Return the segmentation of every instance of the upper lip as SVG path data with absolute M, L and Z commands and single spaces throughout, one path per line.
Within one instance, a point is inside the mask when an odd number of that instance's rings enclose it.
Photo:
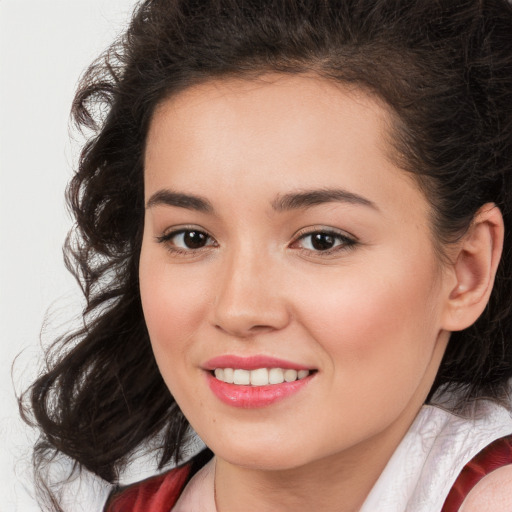
M 261 368 L 276 368 L 302 370 L 311 370 L 312 368 L 301 364 L 273 357 L 262 355 L 244 356 L 230 355 L 228 354 L 215 357 L 204 363 L 203 369 L 211 371 L 217 368 L 229 368 L 249 370 L 253 370 Z

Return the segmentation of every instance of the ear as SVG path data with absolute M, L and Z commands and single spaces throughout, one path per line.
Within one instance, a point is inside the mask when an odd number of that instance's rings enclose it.
M 443 328 L 449 331 L 457 331 L 465 329 L 474 323 L 483 312 L 488 302 L 492 289 L 503 246 L 504 232 L 504 224 L 502 215 L 498 207 L 492 203 L 487 203 L 481 207 L 475 215 L 471 225 L 461 241 L 457 245 L 456 253 L 450 271 L 454 278 L 450 283 L 449 295 L 444 314 Z

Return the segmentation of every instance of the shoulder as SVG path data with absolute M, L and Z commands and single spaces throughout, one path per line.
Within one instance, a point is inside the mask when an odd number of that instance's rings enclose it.
M 185 485 L 190 471 L 190 466 L 186 465 L 174 469 L 167 472 L 117 490 L 110 495 L 103 512 L 167 512 L 174 505 Z
M 460 508 L 460 512 L 501 512 L 512 511 L 512 464 L 496 469 L 481 479 L 469 493 Z
M 512 436 L 505 436 L 492 442 L 468 462 L 460 473 L 452 487 L 445 501 L 442 512 L 512 512 L 512 506 L 506 506 L 507 500 L 512 504 Z

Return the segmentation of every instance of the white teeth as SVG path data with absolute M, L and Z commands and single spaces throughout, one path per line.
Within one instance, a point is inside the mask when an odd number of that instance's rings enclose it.
M 260 369 L 252 370 L 250 373 L 250 381 L 253 386 L 263 386 L 269 384 L 269 372 L 265 367 Z
M 250 383 L 250 374 L 251 372 L 246 370 L 240 369 L 235 369 L 234 372 L 234 378 L 233 382 L 234 384 L 243 385 L 249 385 Z
M 309 371 L 307 370 L 299 370 L 298 373 L 298 379 L 300 380 L 308 376 L 309 375 Z
M 279 384 L 283 382 L 284 382 L 284 374 L 282 369 L 280 368 L 273 368 L 269 370 L 269 383 L 272 384 Z
M 219 380 L 222 380 L 227 383 L 233 383 L 234 381 L 234 370 L 231 368 L 225 368 L 224 371 L 224 378 Z
M 287 382 L 292 382 L 296 380 L 297 380 L 298 373 L 297 370 L 290 369 L 286 369 L 284 372 L 284 380 Z
M 263 386 L 283 383 L 303 379 L 310 374 L 310 370 L 300 370 L 276 368 L 261 368 L 249 371 L 249 370 L 226 368 L 217 368 L 214 372 L 216 378 L 227 383 L 233 383 L 237 385 L 242 385 Z

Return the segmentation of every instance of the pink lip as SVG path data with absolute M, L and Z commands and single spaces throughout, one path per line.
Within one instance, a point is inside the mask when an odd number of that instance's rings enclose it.
M 243 357 L 232 355 L 222 355 L 209 360 L 203 365 L 203 369 L 211 371 L 217 368 L 229 368 L 249 370 L 253 370 L 261 368 L 277 368 L 301 370 L 309 370 L 312 369 L 303 365 L 275 358 L 262 355 L 258 355 L 247 357 Z
M 315 374 L 311 374 L 305 378 L 291 382 L 285 382 L 278 384 L 263 386 L 238 385 L 226 383 L 217 379 L 209 372 L 205 372 L 208 384 L 213 393 L 224 403 L 231 406 L 248 409 L 268 406 L 298 392 L 309 383 Z

